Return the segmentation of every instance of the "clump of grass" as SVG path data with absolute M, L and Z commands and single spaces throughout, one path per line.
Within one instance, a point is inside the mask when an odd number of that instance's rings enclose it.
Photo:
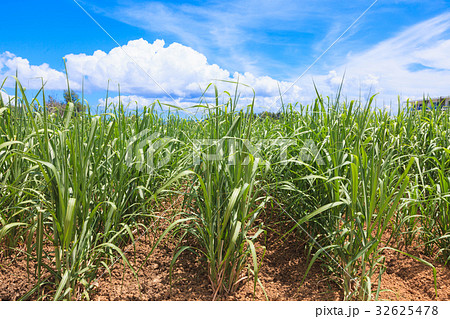
M 194 247 L 183 246 L 175 256 L 174 262 L 181 252 L 187 249 L 194 249 L 206 257 L 209 277 L 213 291 L 213 300 L 216 296 L 234 292 L 242 280 L 246 278 L 244 271 L 246 267 L 256 281 L 259 269 L 259 263 L 254 242 L 263 231 L 257 219 L 269 197 L 258 189 L 260 183 L 260 159 L 254 157 L 247 147 L 251 137 L 253 121 L 253 104 L 249 105 L 245 112 L 237 109 L 237 100 L 228 95 L 223 105 L 219 105 L 219 95 L 215 86 L 216 105 L 206 104 L 207 116 L 199 128 L 199 139 L 193 141 L 189 160 L 195 154 L 194 166 L 191 172 L 194 177 L 185 205 L 189 222 L 182 225 L 185 232 L 195 238 L 198 244 Z
M 339 279 L 343 287 L 345 299 L 369 300 L 378 296 L 382 274 L 385 268 L 384 249 L 393 249 L 393 238 L 406 241 L 411 245 L 418 234 L 427 234 L 426 244 L 441 247 L 441 255 L 448 247 L 448 228 L 444 227 L 450 213 L 448 209 L 446 180 L 431 178 L 424 184 L 425 172 L 441 174 L 449 169 L 436 163 L 447 163 L 448 154 L 444 146 L 449 140 L 436 137 L 448 131 L 448 113 L 438 111 L 429 113 L 402 112 L 394 117 L 385 112 L 375 110 L 372 106 L 373 96 L 363 108 L 354 102 L 324 101 L 319 95 L 313 107 L 302 115 L 298 124 L 298 114 L 288 114 L 284 120 L 289 127 L 291 137 L 304 140 L 305 136 L 313 141 L 322 156 L 323 163 L 314 162 L 306 163 L 299 159 L 291 160 L 287 169 L 283 170 L 281 180 L 286 181 L 291 185 L 285 189 L 299 197 L 297 207 L 290 205 L 291 215 L 304 216 L 301 207 L 312 209 L 334 203 L 339 204 L 313 219 L 307 229 L 314 238 L 311 242 L 311 249 L 314 253 L 310 265 L 320 258 Z M 420 194 L 424 186 L 429 195 L 431 190 L 445 190 L 438 196 L 430 196 L 425 202 L 430 206 L 418 212 L 418 198 L 410 194 Z M 377 291 L 372 291 L 372 280 L 375 273 L 379 274 Z M 422 229 L 417 227 L 425 221 L 434 221 Z M 430 172 L 423 169 L 423 161 L 434 164 L 428 165 Z M 402 234 L 401 227 L 410 226 L 408 231 Z M 423 259 L 417 259 L 421 262 L 435 268 Z M 306 196 L 315 200 L 305 202 Z M 389 229 L 391 236 L 384 237 Z M 436 155 L 440 160 L 433 160 Z
M 29 258 L 35 259 L 37 284 L 24 298 L 36 294 L 44 298 L 60 299 L 89 298 L 89 292 L 100 268 L 108 269 L 118 254 L 134 273 L 134 269 L 120 248 L 134 239 L 132 228 L 149 225 L 154 216 L 148 212 L 150 195 L 161 191 L 160 187 L 169 179 L 170 173 L 165 166 L 157 171 L 142 170 L 138 158 L 127 155 L 127 145 L 133 136 L 145 129 L 159 130 L 163 122 L 155 117 L 152 108 L 144 110 L 144 115 L 137 121 L 133 122 L 121 106 L 115 107 L 113 113 L 94 115 L 79 113 L 75 116 L 72 103 L 68 104 L 63 115 L 49 114 L 45 104 L 43 88 L 30 102 L 18 79 L 14 104 L 2 105 L 0 122 L 1 132 L 0 164 L 3 169 L 0 180 L 2 190 L 0 239 L 4 242 L 7 250 L 14 250 L 21 243 L 26 244 Z M 45 243 L 50 243 L 52 251 L 44 249 Z M 41 92 L 44 97 L 41 104 L 38 99 Z M 51 277 L 42 278 L 44 272 L 49 273 Z M 147 223 L 141 224 L 142 219 L 147 219 Z

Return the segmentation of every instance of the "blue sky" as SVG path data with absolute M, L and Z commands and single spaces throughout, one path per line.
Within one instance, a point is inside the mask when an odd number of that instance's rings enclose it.
M 109 79 L 113 100 L 117 95 L 116 88 L 119 83 L 124 100 L 147 104 L 156 99 L 184 106 L 195 103 L 208 83 L 215 80 L 238 80 L 255 88 L 258 104 L 275 110 L 279 105 L 279 86 L 285 101 L 308 103 L 314 98 L 313 80 L 324 95 L 334 95 L 345 72 L 344 95 L 351 98 L 378 92 L 377 105 L 386 105 L 400 98 L 420 98 L 423 94 L 450 95 L 450 1 L 380 0 L 297 82 L 298 77 L 372 4 L 374 0 L 337 1 L 321 0 L 299 1 L 149 1 L 140 0 L 76 1 L 120 44 L 121 48 L 72 0 L 57 1 L 9 1 L 2 4 L 2 16 L 0 50 L 0 77 L 3 79 L 18 70 L 21 83 L 31 91 L 38 88 L 41 77 L 45 79 L 47 93 L 63 98 L 61 91 L 65 86 L 63 57 L 66 57 L 72 87 L 79 93 L 83 76 L 86 96 L 90 104 L 96 105 L 104 97 Z M 11 95 L 12 81 L 7 81 L 2 89 Z M 243 102 L 251 96 L 250 90 L 243 89 Z M 230 89 L 226 83 L 217 82 L 220 89 Z

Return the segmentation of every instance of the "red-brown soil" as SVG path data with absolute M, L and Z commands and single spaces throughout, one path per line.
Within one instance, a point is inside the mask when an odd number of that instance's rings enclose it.
M 157 248 L 144 264 L 143 263 L 150 251 L 152 240 L 151 236 L 143 236 L 136 245 L 136 255 L 131 245 L 125 249 L 127 257 L 136 270 L 143 264 L 142 268 L 138 273 L 138 282 L 128 266 L 124 268 L 121 259 L 112 268 L 111 274 L 100 272 L 96 287 L 90 295 L 92 300 L 212 300 L 213 296 L 206 269 L 206 262 L 199 256 L 189 251 L 185 251 L 176 262 L 171 285 L 170 283 L 169 268 L 175 248 L 172 240 L 165 241 Z M 342 300 L 343 294 L 337 283 L 322 271 L 318 263 L 313 266 L 303 285 L 300 284 L 308 264 L 303 244 L 296 239 L 298 236 L 291 235 L 281 241 L 278 235 L 268 229 L 267 238 L 259 240 L 259 245 L 265 244 L 267 248 L 260 272 L 259 278 L 269 300 Z M 433 261 L 418 249 L 410 249 L 409 253 L 433 263 L 437 270 L 437 299 L 434 292 L 433 272 L 431 268 L 409 257 L 385 250 L 387 270 L 382 276 L 380 300 L 450 300 L 450 268 Z M 34 264 L 30 263 L 30 276 L 27 271 L 25 254 L 19 254 L 14 257 L 4 257 L 0 259 L 0 300 L 17 300 L 28 291 L 36 281 L 34 274 Z M 217 297 L 221 300 L 266 300 L 265 294 L 258 283 L 254 294 L 252 277 L 240 284 L 236 292 L 226 297 Z M 31 299 L 37 299 L 35 294 Z
M 379 300 L 417 301 L 428 300 L 450 300 L 450 268 L 437 263 L 417 249 L 409 249 L 407 252 L 412 255 L 420 258 L 433 264 L 436 268 L 437 297 L 436 299 L 433 275 L 433 271 L 431 267 L 402 254 L 399 254 L 391 250 L 385 251 L 387 268 L 381 279 L 381 288 L 386 291 L 380 293 Z
M 0 260 L 0 300 L 5 301 L 10 301 L 17 300 L 30 290 L 35 282 L 34 274 L 28 274 L 26 258 L 23 253 L 18 253 L 15 258 L 10 257 L 2 258 Z M 30 264 L 30 273 L 34 273 L 34 264 Z
M 173 276 L 172 286 L 170 286 L 170 277 L 169 270 L 174 250 L 173 244 L 164 244 L 149 258 L 142 270 L 138 273 L 139 285 L 130 270 L 125 267 L 125 272 L 122 264 L 118 264 L 111 277 L 106 273 L 98 282 L 98 289 L 92 299 L 97 300 L 212 300 L 213 296 L 206 269 L 206 263 L 197 255 L 189 251 L 183 253 L 176 263 Z M 267 249 L 259 277 L 269 300 L 339 300 L 341 296 L 337 285 L 323 278 L 323 274 L 317 265 L 313 268 L 305 284 L 300 286 L 301 279 L 307 267 L 307 261 L 304 255 L 303 246 L 291 237 L 282 242 L 277 243 L 273 235 L 267 242 Z M 235 293 L 226 297 L 216 298 L 223 300 L 266 300 L 265 294 L 258 283 L 254 294 L 254 280 L 248 280 L 240 285 Z M 140 266 L 145 258 L 149 250 L 149 244 L 144 241 L 137 245 L 136 263 L 133 265 Z

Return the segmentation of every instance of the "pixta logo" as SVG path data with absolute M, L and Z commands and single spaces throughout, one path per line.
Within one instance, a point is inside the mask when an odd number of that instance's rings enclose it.
M 162 167 L 170 162 L 171 154 L 167 146 L 173 139 L 167 137 L 161 136 L 161 134 L 157 132 L 152 132 L 148 129 L 145 129 L 130 139 L 127 146 L 125 158 L 126 164 L 129 167 L 133 167 L 137 170 L 152 174 L 154 170 Z
M 200 165 L 202 161 L 219 161 L 227 159 L 229 165 L 236 165 L 238 156 L 241 158 L 241 165 L 248 165 L 250 161 L 250 156 L 246 155 L 242 161 L 242 154 L 238 151 L 244 149 L 246 154 L 251 154 L 255 159 L 258 158 L 264 160 L 264 154 L 272 153 L 276 155 L 276 162 L 283 164 L 287 164 L 290 159 L 296 159 L 306 163 L 314 162 L 320 165 L 326 165 L 317 146 L 313 140 L 306 140 L 303 145 L 297 157 L 293 156 L 294 154 L 288 152 L 289 146 L 297 145 L 297 141 L 293 139 L 263 139 L 252 143 L 248 140 L 244 139 L 233 139 L 197 139 L 193 141 L 193 150 L 192 157 L 194 165 Z
M 199 165 L 203 162 L 212 161 L 226 161 L 228 165 L 235 165 L 239 162 L 240 165 L 249 165 L 251 156 L 255 159 L 259 159 L 259 163 L 263 164 L 266 157 L 270 157 L 272 161 L 278 165 L 285 165 L 291 161 L 309 163 L 314 162 L 319 165 L 326 165 L 320 154 L 320 150 L 312 140 L 306 140 L 303 144 L 301 148 L 296 147 L 300 142 L 293 139 L 261 139 L 252 143 L 248 140 L 242 139 L 222 138 L 224 139 L 196 139 L 192 141 L 191 147 L 192 165 Z M 126 165 L 150 174 L 169 163 L 171 159 L 170 145 L 174 140 L 173 138 L 164 136 L 157 132 L 151 132 L 148 128 L 132 137 L 129 141 L 127 146 L 125 158 Z M 290 152 L 288 148 L 294 146 Z M 293 153 L 295 149 L 299 153 Z

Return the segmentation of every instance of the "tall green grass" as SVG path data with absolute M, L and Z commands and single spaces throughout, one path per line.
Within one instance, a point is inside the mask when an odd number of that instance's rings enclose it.
M 439 249 L 439 256 L 448 263 L 448 226 L 449 211 L 448 206 L 448 178 L 449 174 L 448 157 L 448 112 L 439 111 L 423 112 L 400 110 L 396 117 L 374 109 L 371 98 L 365 106 L 354 102 L 324 100 L 319 96 L 312 108 L 301 115 L 287 114 L 280 125 L 287 128 L 286 135 L 299 140 L 298 146 L 302 144 L 306 137 L 314 142 L 322 155 L 325 164 L 320 166 L 316 160 L 305 164 L 304 159 L 294 157 L 280 179 L 290 184 L 285 190 L 295 194 L 296 202 L 286 207 L 293 216 L 303 216 L 314 208 L 336 203 L 336 207 L 327 210 L 315 219 L 306 230 L 315 238 L 311 242 L 312 260 L 310 264 L 319 259 L 323 260 L 330 271 L 336 274 L 343 288 L 345 299 L 367 300 L 378 297 L 382 274 L 385 269 L 385 249 L 399 249 L 399 243 L 414 244 L 412 240 L 422 240 L 423 244 L 430 246 L 430 254 L 435 249 Z M 378 273 L 378 290 L 374 290 L 372 281 Z M 418 206 L 424 203 L 429 206 L 418 211 Z M 434 268 L 430 263 L 420 259 L 422 263 Z M 427 178 L 431 172 L 435 174 L 434 178 Z M 428 198 L 424 201 L 423 194 L 428 194 Z M 302 154 L 297 145 L 297 154 Z
M 201 255 L 210 278 L 212 299 L 235 292 L 242 281 L 252 279 L 256 286 L 265 248 L 259 244 L 272 223 L 284 215 L 296 222 L 290 229 L 308 243 L 310 263 L 319 262 L 335 276 L 346 300 L 368 300 L 378 298 L 387 249 L 406 254 L 433 268 L 430 263 L 409 254 L 410 246 L 422 247 L 429 256 L 446 264 L 450 259 L 450 132 L 448 111 L 399 109 L 396 116 L 374 108 L 374 96 L 363 105 L 360 101 L 324 98 L 319 95 L 312 105 L 284 105 L 279 117 L 260 117 L 254 113 L 254 101 L 248 105 L 239 104 L 239 85 L 233 95 L 210 85 L 205 94 L 214 98 L 212 103 L 204 101 L 195 107 L 201 110 L 202 118 L 185 118 L 172 109 L 164 117 L 157 110 L 161 105 L 157 102 L 147 107 L 131 111 L 121 104 L 115 105 L 107 103 L 94 115 L 88 105 L 85 113 L 75 113 L 70 102 L 63 115 L 48 113 L 44 87 L 31 98 L 17 80 L 14 99 L 0 102 L 0 237 L 3 256 L 10 256 L 24 250 L 35 268 L 30 270 L 35 276 L 37 284 L 24 298 L 57 299 L 89 299 L 93 283 L 101 272 L 108 271 L 117 256 L 137 275 L 143 265 L 134 269 L 123 252 L 125 245 L 135 242 L 134 229 L 142 228 L 162 236 L 173 232 L 181 243 L 174 254 L 172 266 L 176 266 L 177 258 L 188 249 Z M 154 229 L 154 220 L 162 218 L 158 204 L 169 194 L 183 196 L 182 214 L 164 214 L 169 220 L 167 229 Z
M 62 117 L 57 114 L 49 114 L 45 104 L 45 97 L 39 102 L 40 91 L 30 102 L 18 80 L 14 104 L 2 105 L 1 134 L 2 195 L 1 200 L 1 217 L 2 227 L 0 234 L 6 250 L 16 249 L 20 242 L 27 245 L 28 257 L 34 259 L 36 266 L 37 285 L 25 298 L 35 293 L 39 295 L 43 287 L 43 298 L 72 299 L 81 295 L 86 298 L 100 268 L 108 268 L 117 254 L 132 268 L 120 247 L 134 239 L 132 229 L 142 225 L 142 220 L 157 218 L 148 211 L 150 201 L 143 194 L 154 194 L 170 175 L 170 171 L 163 167 L 157 173 L 135 168 L 139 158 L 133 156 L 126 161 L 128 145 L 132 136 L 145 128 L 158 132 L 162 125 L 151 109 L 137 121 L 131 122 L 120 104 L 112 113 L 93 115 L 73 112 L 73 104 L 69 103 Z M 43 249 L 50 244 L 52 250 Z M 43 272 L 47 273 L 46 278 L 42 277 Z

